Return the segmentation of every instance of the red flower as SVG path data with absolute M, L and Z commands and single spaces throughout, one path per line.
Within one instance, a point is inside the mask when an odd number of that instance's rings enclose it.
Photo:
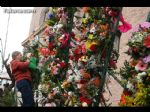
M 84 55 L 83 54 L 79 54 L 74 56 L 75 58 L 76 63 L 79 59 L 80 58 Z
M 54 43 L 55 42 L 50 42 L 48 46 L 49 50 L 50 49 L 53 47 Z
M 82 53 L 85 54 L 86 52 L 86 48 L 84 43 L 82 46 Z
M 80 97 L 80 102 L 86 102 L 88 105 L 92 103 L 92 101 L 91 100 L 84 97 Z
M 110 58 L 109 62 L 109 66 L 115 69 L 117 68 L 116 64 L 115 60 L 114 62 L 112 58 Z
M 121 98 L 120 101 L 122 104 L 126 104 L 126 101 L 124 93 L 122 96 L 121 94 Z
M 144 46 L 147 46 L 145 47 L 150 48 L 150 35 L 148 35 L 144 40 Z
M 131 92 L 126 90 L 124 90 L 123 93 L 126 97 L 127 96 L 131 95 Z
M 74 58 L 74 56 L 70 55 L 69 54 L 69 59 L 73 60 Z
M 78 46 L 77 47 L 74 51 L 74 54 L 81 54 L 82 52 L 82 46 L 80 45 Z
M 95 51 L 96 47 L 95 43 L 94 46 L 93 44 L 90 48 L 91 51 Z
M 40 51 L 40 53 L 44 56 L 48 55 L 49 53 L 49 49 L 47 48 L 41 48 Z
M 64 68 L 66 65 L 64 62 L 59 62 L 61 68 Z
M 108 15 L 114 17 L 117 15 L 117 12 L 116 12 L 112 10 L 110 10 L 109 12 L 108 10 Z
M 139 49 L 135 47 L 131 49 L 136 53 L 140 50 Z
M 74 54 L 76 55 L 81 53 L 81 49 L 77 48 L 78 49 L 74 50 Z
M 76 37 L 75 36 L 75 33 L 73 31 L 72 33 L 72 38 Z
M 57 53 L 54 51 L 50 51 L 49 55 L 50 54 L 51 55 L 55 55 Z
M 82 79 L 80 80 L 80 84 L 84 84 L 88 81 Z
M 123 104 L 126 104 L 126 101 L 125 96 L 130 96 L 131 94 L 131 92 L 126 90 L 124 90 L 121 96 L 120 102 Z
M 63 34 L 66 35 L 62 38 L 58 40 L 61 42 L 61 48 L 65 48 L 67 45 L 69 38 L 69 34 L 65 33 Z

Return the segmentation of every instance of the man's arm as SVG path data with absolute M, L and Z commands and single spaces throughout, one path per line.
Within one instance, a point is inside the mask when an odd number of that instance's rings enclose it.
M 16 65 L 18 69 L 22 69 L 29 68 L 29 61 L 25 61 L 27 62 L 16 62 Z
M 33 69 L 34 70 L 38 69 L 37 68 L 36 59 L 35 57 L 31 57 L 30 59 L 29 68 Z

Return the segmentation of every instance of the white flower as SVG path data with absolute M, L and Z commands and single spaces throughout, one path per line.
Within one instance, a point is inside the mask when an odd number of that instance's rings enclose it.
M 139 71 L 138 66 L 135 66 L 135 70 L 138 71 Z
M 147 75 L 146 72 L 141 72 L 143 73 L 138 73 L 139 78 L 140 77 L 143 77 Z
M 68 72 L 68 74 L 72 74 L 73 73 L 72 70 L 69 69 Z
M 72 82 L 74 80 L 75 76 L 71 75 L 70 75 L 67 80 L 67 82 Z
M 46 102 L 45 107 L 56 107 L 56 105 L 53 101 L 52 103 L 47 103 Z
M 77 84 L 77 88 L 80 89 L 82 86 L 82 84 Z
M 81 80 L 81 76 L 80 75 L 76 75 L 75 77 L 75 81 L 77 81 Z
M 53 93 L 55 94 L 60 92 L 59 89 L 59 87 L 55 87 L 54 89 L 53 87 Z
M 72 90 L 71 92 L 70 90 L 68 93 L 69 96 L 72 96 L 73 94 Z
M 88 104 L 85 102 L 83 102 L 82 105 L 84 107 L 88 107 Z
M 96 33 L 96 28 L 94 27 L 90 29 L 90 33 Z
M 63 26 L 63 24 L 57 24 L 59 25 L 55 25 L 53 28 L 57 31 L 59 31 Z
M 127 87 L 129 90 L 133 90 L 134 88 L 133 84 L 129 81 L 128 80 Z
M 78 107 L 77 103 L 76 105 L 75 103 L 74 107 Z
M 38 90 L 42 90 L 42 85 L 41 84 L 38 86 Z
M 136 76 L 136 78 L 138 82 L 142 82 L 142 80 L 140 76 Z

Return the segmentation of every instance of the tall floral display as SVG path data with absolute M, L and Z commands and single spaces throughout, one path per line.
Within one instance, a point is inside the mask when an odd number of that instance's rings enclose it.
M 122 82 L 126 85 L 124 90 L 119 104 L 122 106 L 150 106 L 150 24 L 149 22 L 145 22 L 140 24 L 134 29 L 134 31 L 132 34 L 131 39 L 129 39 L 128 43 L 129 49 L 127 53 L 131 56 L 131 57 L 130 61 L 126 61 L 124 65 L 126 65 L 121 69 L 120 73 L 123 79 Z
M 63 106 L 61 107 L 70 106 L 98 106 L 101 101 L 101 98 L 106 75 L 108 68 L 116 69 L 115 63 L 116 57 L 115 52 L 113 49 L 113 45 L 115 37 L 115 34 L 118 29 L 119 20 L 123 23 L 119 28 L 122 32 L 126 32 L 130 26 L 122 20 L 121 9 L 123 8 L 115 7 L 84 7 L 72 8 L 58 7 L 49 8 L 49 10 L 46 19 L 46 27 L 44 31 L 41 36 L 37 35 L 32 40 L 30 45 L 25 49 L 24 53 L 32 52 L 37 59 L 38 63 L 37 67 L 39 71 L 37 75 L 34 71 L 33 79 L 40 76 L 40 80 L 37 80 L 36 87 L 38 83 L 39 85 L 38 89 L 48 98 L 44 106 Z

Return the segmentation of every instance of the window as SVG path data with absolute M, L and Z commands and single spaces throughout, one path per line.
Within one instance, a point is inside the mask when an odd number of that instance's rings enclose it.
M 0 79 L 0 85 L 2 85 L 2 79 Z
M 147 18 L 147 20 L 145 21 L 150 22 L 150 13 L 149 11 Z
M 48 11 L 49 13 L 48 9 L 46 13 L 45 11 L 44 21 L 46 21 L 48 16 Z
M 115 48 L 117 52 L 119 52 L 120 42 L 120 38 L 122 33 L 118 30 L 117 30 L 114 43 L 114 50 Z
M 44 7 L 41 12 L 40 16 L 39 25 L 42 25 L 44 23 L 46 16 L 47 12 L 48 14 L 49 8 L 50 7 Z

